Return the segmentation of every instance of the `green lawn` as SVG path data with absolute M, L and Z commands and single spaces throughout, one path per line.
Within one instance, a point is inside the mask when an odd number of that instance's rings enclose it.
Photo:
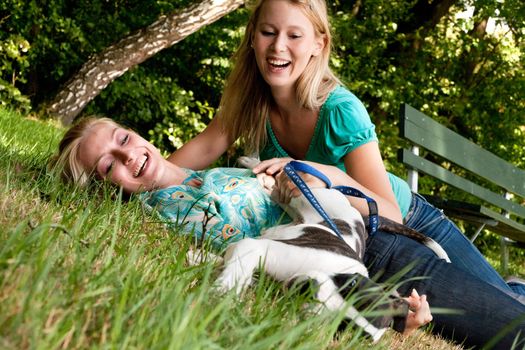
M 54 124 L 23 118 L 16 113 L 0 110 L 0 349 L 108 348 L 115 349 L 339 349 L 371 347 L 371 343 L 352 330 L 345 331 L 339 338 L 333 338 L 340 318 L 336 315 L 315 316 L 303 307 L 305 297 L 283 289 L 280 284 L 262 278 L 240 298 L 230 294 L 222 295 L 211 288 L 220 268 L 208 262 L 193 268 L 186 263 L 185 253 L 191 241 L 175 234 L 145 214 L 137 201 L 124 202 L 116 199 L 119 194 L 112 189 L 102 187 L 90 192 L 61 185 L 47 169 L 48 159 L 54 152 L 63 130 Z M 374 349 L 453 349 L 448 343 L 422 332 L 406 340 L 390 331 Z

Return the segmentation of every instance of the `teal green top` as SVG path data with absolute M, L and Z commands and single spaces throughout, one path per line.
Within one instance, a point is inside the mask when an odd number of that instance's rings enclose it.
M 246 237 L 258 237 L 263 229 L 282 223 L 287 223 L 291 220 L 283 211 L 279 205 L 272 201 L 249 169 L 227 168 L 217 168 L 201 172 L 185 169 L 189 177 L 180 185 L 154 191 L 144 192 L 139 195 L 140 199 L 150 211 L 155 212 L 167 223 L 177 229 L 181 229 L 182 233 L 191 234 L 196 238 L 211 242 L 214 247 L 220 249 L 230 243 Z M 198 178 L 203 184 L 199 187 L 186 185 L 190 179 Z
M 353 94 L 344 87 L 340 86 L 332 91 L 320 110 L 312 139 L 305 157 L 305 160 L 336 166 L 346 172 L 344 157 L 358 147 L 370 142 L 378 142 L 375 127 L 361 101 Z M 412 197 L 408 184 L 403 180 L 388 172 L 389 179 L 403 217 L 407 216 Z M 286 151 L 280 145 L 273 131 L 269 121 L 267 125 L 268 141 L 260 155 L 262 160 L 278 157 L 290 157 Z

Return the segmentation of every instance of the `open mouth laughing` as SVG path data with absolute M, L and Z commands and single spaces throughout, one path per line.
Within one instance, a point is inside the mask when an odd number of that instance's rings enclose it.
M 133 175 L 135 178 L 141 176 L 146 166 L 147 162 L 149 158 L 147 154 L 143 154 L 137 162 L 134 170 Z
M 291 62 L 286 60 L 269 58 L 267 61 L 271 68 L 278 70 L 281 70 L 287 68 L 291 63 Z

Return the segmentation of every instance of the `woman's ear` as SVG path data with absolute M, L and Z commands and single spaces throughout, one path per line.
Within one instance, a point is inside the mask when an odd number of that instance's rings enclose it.
M 317 56 L 321 54 L 326 44 L 326 35 L 319 35 L 315 40 L 314 45 L 314 49 L 312 55 L 313 56 Z

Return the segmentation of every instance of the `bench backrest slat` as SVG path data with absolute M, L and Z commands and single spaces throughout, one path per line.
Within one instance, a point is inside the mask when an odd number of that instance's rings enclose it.
M 525 237 L 523 233 L 525 232 L 525 225 L 519 223 L 513 220 L 508 218 L 503 215 L 485 207 L 481 207 L 481 213 L 498 221 L 498 224 L 490 229 L 493 231 L 498 232 L 503 235 L 516 241 L 521 242 L 525 242 Z
M 403 105 L 401 124 L 401 136 L 450 161 L 494 183 L 508 191 L 516 194 L 525 198 L 525 171 L 516 167 L 456 133 L 448 129 L 424 114 L 406 104 Z
M 464 191 L 505 210 L 518 216 L 525 217 L 525 207 L 506 199 L 501 195 L 486 189 L 470 181 L 455 174 L 440 166 L 414 154 L 410 150 L 404 149 L 401 152 L 400 157 L 402 162 L 417 170 L 432 176 L 446 183 Z

